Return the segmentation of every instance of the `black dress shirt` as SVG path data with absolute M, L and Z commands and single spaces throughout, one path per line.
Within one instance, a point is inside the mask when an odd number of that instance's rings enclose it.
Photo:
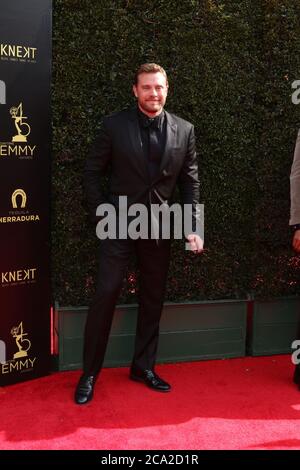
M 166 142 L 166 120 L 164 111 L 154 118 L 150 118 L 146 115 L 138 108 L 138 116 L 140 128 L 143 152 L 146 160 L 150 178 L 152 182 L 158 174 L 160 165 Z

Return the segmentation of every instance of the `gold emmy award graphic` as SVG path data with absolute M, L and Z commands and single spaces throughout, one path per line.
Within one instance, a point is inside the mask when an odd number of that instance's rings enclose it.
M 26 206 L 27 197 L 25 191 L 21 189 L 16 189 L 13 193 L 11 197 L 12 203 L 13 208 L 18 208 L 17 200 L 17 196 L 20 196 L 21 198 L 21 208 L 25 208 Z
M 31 343 L 29 339 L 24 338 L 27 334 L 28 333 L 23 333 L 23 322 L 21 322 L 18 326 L 11 329 L 11 333 L 14 338 L 15 338 L 16 344 L 19 350 L 19 351 L 14 354 L 13 358 L 15 359 L 24 357 L 28 356 L 27 352 L 31 347 Z
M 27 137 L 30 133 L 31 132 L 31 128 L 28 123 L 22 121 L 28 118 L 27 117 L 23 115 L 23 107 L 21 102 L 18 107 L 14 107 L 10 108 L 10 113 L 12 117 L 15 121 L 15 126 L 18 133 L 18 134 L 12 137 L 12 142 L 27 142 Z

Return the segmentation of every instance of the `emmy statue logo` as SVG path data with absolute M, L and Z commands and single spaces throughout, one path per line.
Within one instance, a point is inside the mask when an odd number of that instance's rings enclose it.
M 19 350 L 19 351 L 14 354 L 13 358 L 15 359 L 19 358 L 26 357 L 28 356 L 27 352 L 31 347 L 31 343 L 29 339 L 23 337 L 28 335 L 26 334 L 28 333 L 23 333 L 23 322 L 21 322 L 18 326 L 11 329 L 11 333 L 14 338 L 15 338 L 16 344 Z
M 31 131 L 31 128 L 28 123 L 24 122 L 24 120 L 29 119 L 25 116 L 23 116 L 23 107 L 21 102 L 18 107 L 14 107 L 10 108 L 10 113 L 12 117 L 15 121 L 15 126 L 18 134 L 12 137 L 12 142 L 27 142 L 27 138 Z

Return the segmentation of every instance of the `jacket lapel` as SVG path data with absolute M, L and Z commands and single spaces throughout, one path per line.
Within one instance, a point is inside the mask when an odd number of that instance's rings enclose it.
M 177 135 L 177 125 L 170 114 L 166 111 L 165 110 L 165 115 L 167 120 L 166 131 L 166 140 L 165 149 L 162 157 L 159 174 L 163 174 L 168 162 L 173 148 L 176 147 Z

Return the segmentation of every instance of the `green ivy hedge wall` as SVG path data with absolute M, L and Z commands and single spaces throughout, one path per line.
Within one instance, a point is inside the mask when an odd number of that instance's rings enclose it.
M 103 116 L 135 103 L 131 91 L 133 75 L 139 64 L 152 61 L 161 64 L 168 73 L 170 88 L 166 109 L 192 122 L 195 126 L 201 185 L 201 203 L 205 203 L 205 251 L 200 257 L 185 251 L 183 242 L 174 241 L 167 293 L 168 301 L 183 301 L 292 295 L 299 293 L 300 262 L 291 249 L 291 235 L 288 227 L 289 211 L 289 176 L 297 130 L 300 126 L 300 107 L 291 102 L 292 82 L 300 78 L 300 4 L 298 0 L 156 0 L 56 0 L 54 4 L 53 31 L 53 83 L 52 96 L 53 118 L 52 257 L 54 298 L 62 305 L 86 305 L 93 293 L 97 265 L 96 252 L 98 243 L 94 227 L 89 224 L 82 189 L 82 175 L 87 152 Z M 138 293 L 138 283 L 133 260 L 122 290 L 120 303 L 136 302 Z

